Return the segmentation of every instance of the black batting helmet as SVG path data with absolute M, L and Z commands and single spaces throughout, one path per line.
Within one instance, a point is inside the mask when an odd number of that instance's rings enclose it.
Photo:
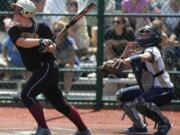
M 136 42 L 137 42 L 139 46 L 144 47 L 157 46 L 161 43 L 162 39 L 162 36 L 161 31 L 158 31 L 160 30 L 152 26 L 148 25 L 144 27 L 143 27 L 138 30 L 136 38 Z

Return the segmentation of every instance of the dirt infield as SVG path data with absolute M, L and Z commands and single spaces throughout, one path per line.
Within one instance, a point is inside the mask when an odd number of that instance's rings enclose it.
M 124 121 L 121 121 L 121 119 L 123 112 L 119 110 L 105 110 L 95 111 L 91 109 L 79 109 L 79 113 L 80 112 L 82 117 L 87 124 L 87 125 L 92 131 L 94 135 L 123 135 L 123 130 L 131 125 L 131 123 L 127 117 L 126 116 Z M 36 126 L 35 122 L 32 118 L 28 111 L 24 108 L 6 107 L 1 107 L 0 110 L 0 135 L 29 135 L 33 133 L 34 133 L 34 129 Z M 54 134 L 55 135 L 72 135 L 76 128 L 75 127 L 70 121 L 61 114 L 52 109 L 46 109 L 48 108 L 44 109 L 46 119 L 50 128 Z M 167 115 L 173 125 L 173 127 L 169 134 L 170 135 L 179 135 L 180 133 L 180 112 L 177 112 L 170 111 L 166 112 L 162 112 Z M 153 134 L 154 130 L 153 128 L 154 124 L 152 121 L 148 120 L 149 126 L 148 125 L 149 133 L 149 134 Z

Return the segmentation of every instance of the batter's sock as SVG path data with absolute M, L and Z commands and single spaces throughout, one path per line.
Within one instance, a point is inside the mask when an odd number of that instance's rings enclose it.
M 69 115 L 66 116 L 75 124 L 79 131 L 85 131 L 87 128 L 85 124 L 81 118 L 78 112 L 75 107 L 72 106 L 70 111 Z
M 28 108 L 32 115 L 36 121 L 39 127 L 44 128 L 48 128 L 47 123 L 46 125 L 46 121 L 44 115 L 42 106 L 38 103 L 35 103 L 32 107 Z

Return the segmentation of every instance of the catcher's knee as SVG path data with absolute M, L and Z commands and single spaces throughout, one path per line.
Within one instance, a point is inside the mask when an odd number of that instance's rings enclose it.
M 119 89 L 116 93 L 116 98 L 117 100 L 122 102 L 123 100 L 122 101 L 123 93 L 123 92 L 125 88 L 123 88 Z
M 117 91 L 116 94 L 116 98 L 117 100 L 121 100 L 122 94 L 122 93 L 121 89 Z

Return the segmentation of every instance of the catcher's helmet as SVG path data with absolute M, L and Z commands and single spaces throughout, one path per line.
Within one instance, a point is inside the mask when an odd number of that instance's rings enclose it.
M 157 46 L 161 43 L 162 39 L 162 35 L 160 31 L 156 28 L 149 25 L 148 25 L 144 27 L 143 27 L 138 30 L 136 40 L 139 46 L 144 47 Z
M 12 3 L 11 6 L 13 8 L 17 7 L 16 6 L 21 8 L 21 11 L 20 12 L 22 16 L 29 18 L 31 18 L 35 15 L 36 11 L 36 7 L 34 3 L 29 0 L 19 0 L 15 3 Z

